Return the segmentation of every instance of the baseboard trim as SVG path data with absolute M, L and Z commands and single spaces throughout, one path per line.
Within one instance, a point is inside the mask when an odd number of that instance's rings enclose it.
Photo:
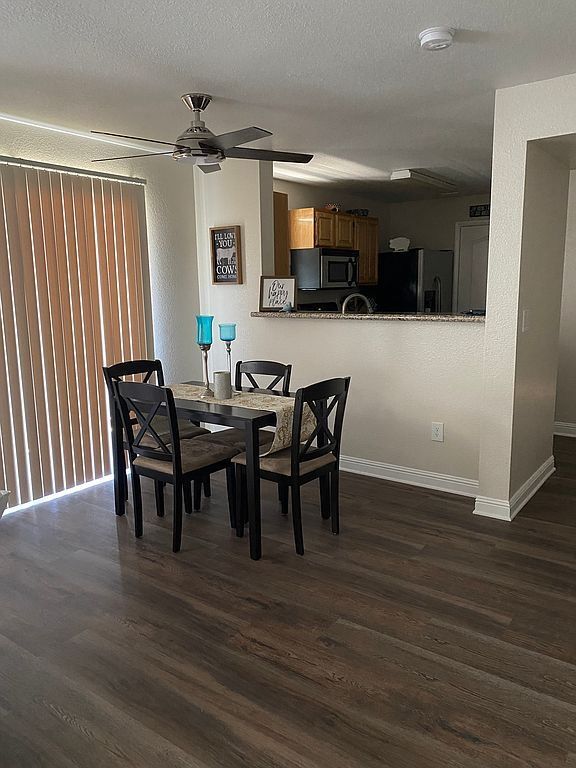
M 477 495 L 473 514 L 508 521 L 512 521 L 525 505 L 535 494 L 549 477 L 555 472 L 554 456 L 550 456 L 514 494 L 509 501 Z
M 478 490 L 478 481 L 472 479 L 426 471 L 377 461 L 347 456 L 342 456 L 340 460 L 341 470 L 349 472 L 374 477 L 390 481 L 432 489 L 454 494 L 475 497 Z
M 554 435 L 569 437 L 576 437 L 576 423 L 560 422 L 554 422 Z

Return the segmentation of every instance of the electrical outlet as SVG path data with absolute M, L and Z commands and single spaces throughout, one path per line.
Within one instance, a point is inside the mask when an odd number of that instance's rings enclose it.
M 432 441 L 443 442 L 444 440 L 444 424 L 441 422 L 432 422 L 431 437 Z

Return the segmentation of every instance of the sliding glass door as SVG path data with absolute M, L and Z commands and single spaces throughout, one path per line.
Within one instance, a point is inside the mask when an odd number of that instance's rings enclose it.
M 11 505 L 23 503 L 102 477 L 111 471 L 107 397 L 100 367 L 120 360 L 147 357 L 143 272 L 146 256 L 144 188 L 141 184 L 0 162 L 0 369 L 0 467 L 0 487 L 12 490 Z

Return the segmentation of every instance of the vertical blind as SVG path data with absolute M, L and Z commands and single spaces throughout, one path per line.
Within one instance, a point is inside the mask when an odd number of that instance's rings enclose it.
M 108 475 L 111 467 L 108 404 L 101 367 L 119 360 L 147 357 L 143 286 L 143 262 L 146 246 L 144 194 L 143 185 L 11 164 L 0 164 L 0 365 L 4 368 L 0 377 L 0 487 L 12 490 L 11 504 L 21 504 Z

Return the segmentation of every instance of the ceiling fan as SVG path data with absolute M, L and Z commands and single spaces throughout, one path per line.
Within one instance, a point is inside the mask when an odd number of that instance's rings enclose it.
M 193 118 L 189 127 L 173 142 L 163 141 L 100 131 L 90 131 L 95 134 L 148 142 L 159 145 L 165 145 L 173 147 L 170 151 L 158 152 L 93 160 L 97 162 L 163 155 L 170 155 L 177 160 L 187 160 L 198 166 L 205 174 L 221 170 L 220 163 L 227 158 L 302 163 L 308 163 L 314 155 L 253 148 L 246 148 L 239 146 L 273 134 L 269 131 L 256 127 L 251 127 L 218 135 L 212 133 L 201 118 L 201 114 L 211 102 L 212 97 L 202 93 L 190 93 L 182 96 L 182 101 L 193 113 Z

